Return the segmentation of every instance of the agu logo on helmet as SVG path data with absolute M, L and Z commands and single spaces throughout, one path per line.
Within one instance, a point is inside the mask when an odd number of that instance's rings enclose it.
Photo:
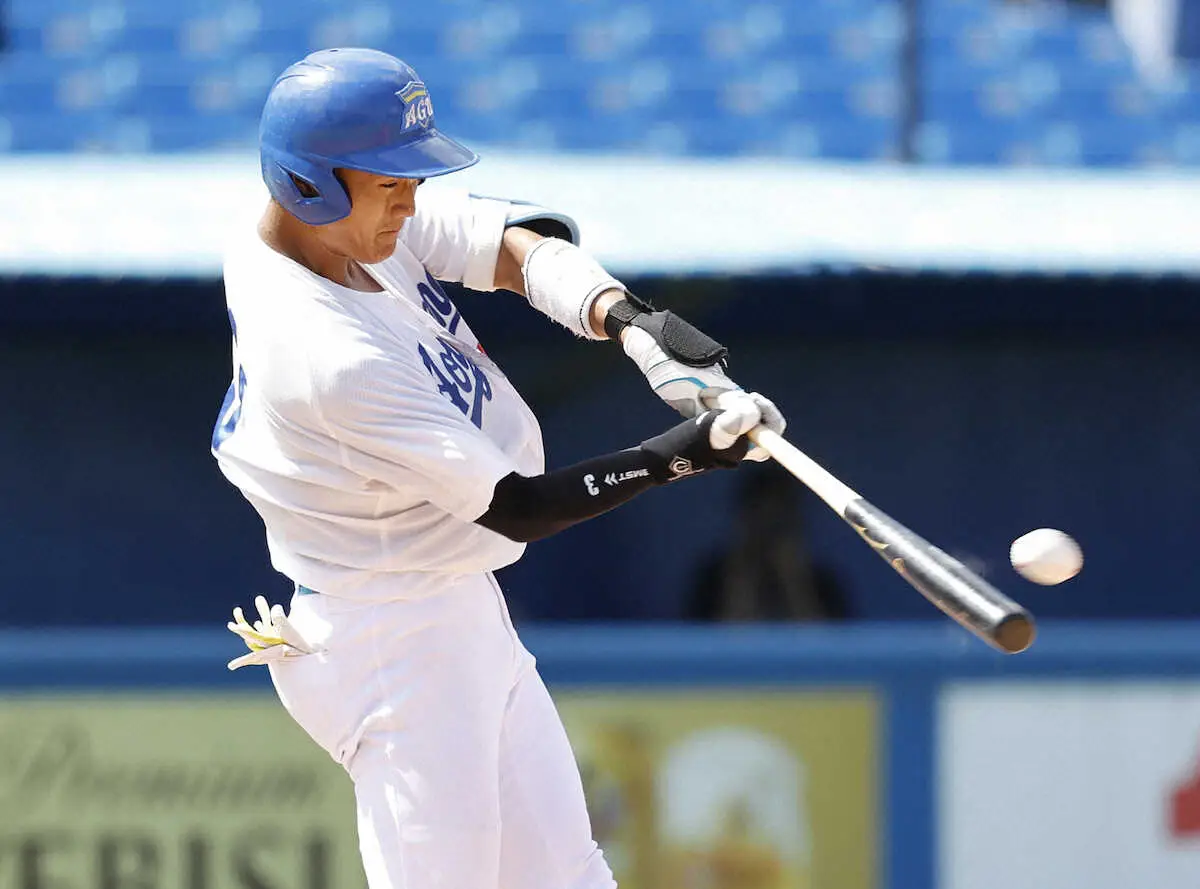
M 396 94 L 405 106 L 404 129 L 417 125 L 428 127 L 433 123 L 433 113 L 432 104 L 426 87 L 422 81 L 411 81 L 403 89 L 399 90 Z

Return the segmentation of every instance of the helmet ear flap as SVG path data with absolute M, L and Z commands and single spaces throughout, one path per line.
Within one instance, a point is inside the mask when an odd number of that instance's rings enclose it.
M 330 169 L 295 155 L 288 155 L 265 148 L 260 155 L 263 177 L 273 198 L 291 214 L 309 225 L 325 225 L 349 216 L 351 207 L 349 195 Z

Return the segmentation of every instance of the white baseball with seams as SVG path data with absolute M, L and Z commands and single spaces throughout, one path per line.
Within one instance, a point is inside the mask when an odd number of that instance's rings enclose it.
M 1017 572 L 1030 581 L 1043 585 L 1056 585 L 1072 578 L 1082 569 L 1083 555 L 1079 544 L 1069 535 L 1059 529 L 1039 528 L 1016 539 L 1010 546 L 1010 561 Z

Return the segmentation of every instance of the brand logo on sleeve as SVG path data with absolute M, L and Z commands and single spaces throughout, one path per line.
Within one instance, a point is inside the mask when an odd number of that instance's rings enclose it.
M 431 100 L 427 89 L 424 83 L 420 81 L 410 81 L 405 87 L 395 93 L 405 107 L 404 124 L 405 130 L 415 126 L 427 128 L 433 124 L 433 110 Z
M 604 479 L 606 485 L 615 486 L 627 481 L 635 479 L 649 476 L 649 471 L 645 469 L 638 469 L 615 473 L 608 473 Z
M 697 471 L 690 460 L 682 457 L 675 457 L 670 461 L 669 466 L 673 478 L 679 477 L 692 474 Z

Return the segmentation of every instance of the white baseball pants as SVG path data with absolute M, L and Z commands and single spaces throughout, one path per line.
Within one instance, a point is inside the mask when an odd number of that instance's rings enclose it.
M 592 836 L 578 769 L 558 714 L 535 668 L 534 659 L 517 638 L 499 588 L 490 574 L 450 578 L 435 593 L 387 602 L 359 602 L 300 592 L 293 597 L 290 617 L 299 632 L 322 652 L 272 665 L 271 674 L 282 703 L 302 728 L 348 771 L 355 785 L 361 854 L 370 889 L 616 889 L 612 874 Z

